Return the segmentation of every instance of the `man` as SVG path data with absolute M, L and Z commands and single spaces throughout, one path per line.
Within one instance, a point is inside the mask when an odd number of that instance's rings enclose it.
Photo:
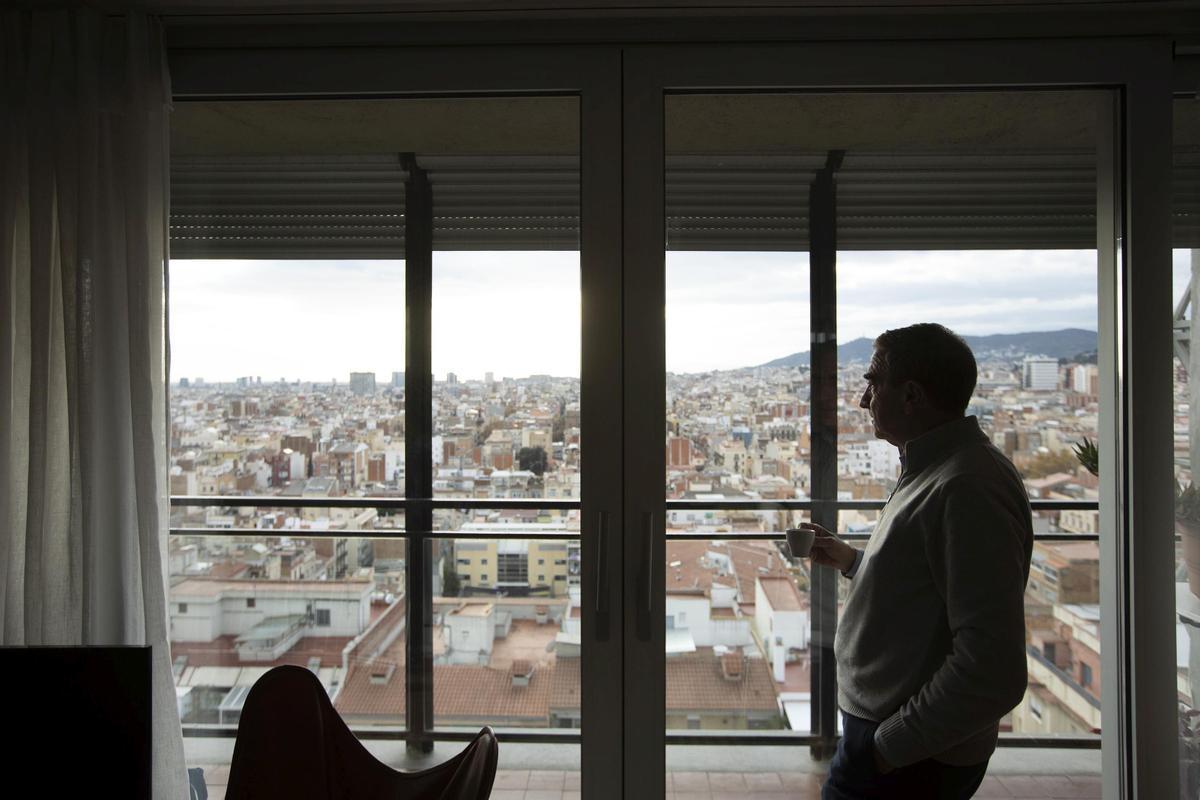
M 873 798 L 970 798 L 979 786 L 998 738 L 998 720 L 1020 702 L 1027 686 L 1023 600 L 1033 541 L 1030 506 L 1021 479 L 1012 464 L 990 442 L 973 416 L 964 416 L 977 379 L 975 359 L 963 339 L 942 326 L 927 323 L 884 332 L 877 339 L 860 406 L 870 412 L 876 435 L 900 449 L 902 472 L 865 551 L 856 549 L 818 525 L 806 524 L 816 535 L 811 556 L 814 563 L 838 568 L 851 582 L 835 641 L 843 735 L 822 792 L 822 800 Z

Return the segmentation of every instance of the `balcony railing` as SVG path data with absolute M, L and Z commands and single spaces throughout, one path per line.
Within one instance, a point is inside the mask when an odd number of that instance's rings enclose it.
M 314 498 L 261 495 L 177 495 L 170 498 L 171 507 L 345 508 L 402 511 L 421 509 L 522 509 L 571 510 L 583 507 L 579 500 L 554 499 L 358 497 Z M 886 500 L 664 500 L 665 511 L 708 510 L 778 511 L 812 511 L 817 508 L 864 511 L 882 510 Z M 750 731 L 740 732 L 667 730 L 667 745 L 773 745 L 816 746 L 827 744 L 827 738 L 815 733 L 792 731 Z M 438 539 L 579 539 L 579 531 L 522 531 L 517 525 L 511 533 L 433 530 L 423 531 L 389 528 L 360 531 L 308 531 L 340 538 L 350 533 L 371 538 L 400 538 L 416 543 Z M 1100 749 L 1100 735 L 1039 735 L 1005 734 L 1000 737 L 999 746 L 1021 748 Z M 578 730 L 510 728 L 496 727 L 498 738 L 512 743 L 579 744 L 583 740 Z M 364 740 L 388 740 L 411 739 L 410 731 L 401 726 L 354 727 L 355 735 Z M 1072 510 L 1095 511 L 1099 502 L 1078 500 L 1032 500 L 1032 512 Z M 478 731 L 435 726 L 418 734 L 429 741 L 470 741 Z M 230 738 L 236 736 L 236 727 L 208 724 L 184 724 L 185 736 Z M 251 535 L 259 530 L 209 527 L 170 527 L 170 535 Z M 1035 533 L 1035 541 L 1099 541 L 1098 533 Z M 718 537 L 724 540 L 786 540 L 784 531 L 743 533 L 723 532 Z M 713 532 L 668 532 L 667 540 L 713 540 Z M 851 542 L 870 539 L 870 533 L 843 533 L 838 535 Z M 271 536 L 271 530 L 262 530 L 260 535 Z M 408 692 L 415 682 L 406 681 Z

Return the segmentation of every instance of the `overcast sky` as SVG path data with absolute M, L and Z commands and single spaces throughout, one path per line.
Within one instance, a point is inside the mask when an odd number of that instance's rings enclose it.
M 299 261 L 183 260 L 170 264 L 170 323 L 173 381 L 183 376 L 215 382 L 252 374 L 265 380 L 347 380 L 350 371 L 374 371 L 381 382 L 404 368 L 404 264 L 399 261 Z M 939 321 L 965 335 L 1096 327 L 1096 265 L 1094 251 L 842 252 L 838 262 L 838 340 L 874 335 L 887 328 L 923 321 Z M 440 380 L 451 370 L 464 379 L 535 374 L 578 375 L 580 340 L 579 260 L 576 252 L 436 252 L 434 261 L 433 368 Z M 675 251 L 667 254 L 667 363 L 669 371 L 688 372 L 749 366 L 810 348 L 806 253 L 712 253 Z M 1178 299 L 1190 267 L 1186 251 L 1175 252 L 1174 272 Z

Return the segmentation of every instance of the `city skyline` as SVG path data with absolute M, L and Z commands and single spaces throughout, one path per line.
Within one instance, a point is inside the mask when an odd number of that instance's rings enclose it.
M 275 381 L 346 382 L 351 371 L 374 372 L 382 382 L 404 369 L 403 261 L 284 261 L 186 260 L 171 262 L 170 282 L 171 381 L 199 378 L 218 384 L 249 375 Z M 888 328 L 934 318 L 965 336 L 1076 328 L 1096 330 L 1095 257 L 1092 251 L 1032 251 L 848 252 L 839 254 L 839 342 L 873 336 Z M 434 254 L 433 371 L 439 380 L 452 371 L 462 380 L 549 374 L 564 377 L 579 376 L 580 328 L 578 253 L 542 250 L 537 252 L 442 252 Z M 672 373 L 693 373 L 746 367 L 809 349 L 808 274 L 804 253 L 756 253 L 668 252 L 667 257 L 667 369 Z M 1174 252 L 1175 296 L 1184 289 L 1190 267 L 1186 251 Z M 219 307 L 221 319 L 239 321 L 236 325 L 213 324 Z

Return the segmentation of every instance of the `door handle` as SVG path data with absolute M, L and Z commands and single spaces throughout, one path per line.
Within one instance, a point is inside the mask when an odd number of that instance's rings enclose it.
M 609 638 L 610 619 L 609 614 L 609 596 L 607 560 L 608 513 L 604 511 L 598 511 L 596 518 L 597 529 L 596 536 L 596 565 L 594 574 L 595 578 L 595 613 L 596 637 L 597 641 L 606 642 Z
M 637 628 L 637 636 L 640 641 L 650 641 L 653 629 L 652 620 L 652 612 L 654 604 L 654 598 L 653 593 L 654 583 L 653 579 L 655 567 L 654 562 L 655 549 L 654 544 L 654 516 L 652 512 L 644 512 L 642 516 L 644 543 L 644 554 L 641 583 L 638 588 L 639 593 Z

